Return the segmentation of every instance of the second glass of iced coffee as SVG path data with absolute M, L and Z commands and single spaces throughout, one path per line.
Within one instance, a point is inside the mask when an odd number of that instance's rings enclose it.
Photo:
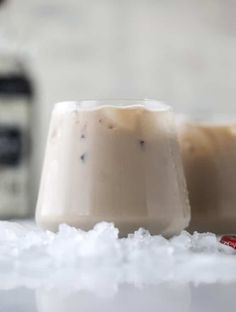
M 204 118 L 199 118 L 188 116 L 179 116 L 178 129 L 178 134 L 183 161 L 192 212 L 192 216 L 189 231 L 200 231 L 204 232 L 209 231 L 219 234 L 230 234 L 236 232 L 236 135 L 236 119 L 222 116 L 214 116 L 213 114 Z
M 46 229 L 57 230 L 59 224 L 64 223 L 86 230 L 90 229 L 97 223 L 103 221 L 113 222 L 119 229 L 121 237 L 143 226 L 153 234 L 162 234 L 168 236 L 178 233 L 188 225 L 190 217 L 189 204 L 172 111 L 170 107 L 153 100 L 107 100 L 105 101 L 92 101 L 64 102 L 56 104 L 52 114 L 40 189 L 36 214 L 36 222 Z

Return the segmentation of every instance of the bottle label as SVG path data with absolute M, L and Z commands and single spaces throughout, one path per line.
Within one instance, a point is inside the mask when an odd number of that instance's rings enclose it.
M 0 219 L 21 217 L 26 216 L 29 212 L 29 179 L 30 173 L 29 168 L 30 156 L 29 152 L 30 134 L 29 117 L 30 119 L 30 106 L 27 98 L 23 97 L 0 97 Z
M 21 130 L 18 128 L 14 126 L 0 126 L 0 167 L 1 165 L 10 166 L 16 166 L 20 164 L 22 153 L 22 137 Z

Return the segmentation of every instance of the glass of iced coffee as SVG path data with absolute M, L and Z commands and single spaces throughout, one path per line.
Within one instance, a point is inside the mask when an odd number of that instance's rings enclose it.
M 193 231 L 211 231 L 219 234 L 236 232 L 236 119 L 232 119 L 224 116 L 213 116 L 210 118 L 195 118 L 188 116 L 179 118 L 178 127 L 178 134 L 184 166 L 192 211 L 192 216 L 189 229 Z
M 103 221 L 113 222 L 119 229 L 121 237 L 143 226 L 153 234 L 162 234 L 168 236 L 178 233 L 188 225 L 190 217 L 190 212 L 184 177 L 173 114 L 170 107 L 153 100 L 107 100 L 99 101 L 87 100 L 75 102 L 64 102 L 56 104 L 52 114 L 36 214 L 36 222 L 44 228 L 55 231 L 62 222 L 82 229 L 89 230 L 97 223 Z

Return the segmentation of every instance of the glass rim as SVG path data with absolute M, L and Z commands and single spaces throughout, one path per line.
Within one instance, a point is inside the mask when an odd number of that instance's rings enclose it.
M 192 125 L 206 127 L 222 127 L 236 125 L 236 115 L 234 116 L 227 114 L 220 113 L 210 114 L 206 116 L 198 115 L 187 114 L 177 113 L 176 115 L 176 119 L 178 123 L 191 123 Z
M 121 109 L 128 108 L 128 109 L 143 108 L 153 111 L 169 111 L 173 109 L 168 105 L 163 103 L 163 102 L 152 99 L 129 99 L 131 98 L 125 99 L 117 99 L 119 98 L 112 99 L 106 98 L 108 99 L 83 99 L 75 101 L 64 101 L 56 103 L 54 106 L 53 112 L 60 113 L 73 112 L 71 111 L 95 110 L 106 107 Z

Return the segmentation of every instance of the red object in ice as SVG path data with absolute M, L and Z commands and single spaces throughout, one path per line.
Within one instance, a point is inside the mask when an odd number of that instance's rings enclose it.
M 222 236 L 221 240 L 220 241 L 221 243 L 231 247 L 235 249 L 236 249 L 236 236 Z

